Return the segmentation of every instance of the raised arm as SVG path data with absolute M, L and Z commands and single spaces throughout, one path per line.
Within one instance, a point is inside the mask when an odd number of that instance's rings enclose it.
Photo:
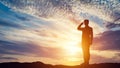
M 77 28 L 78 30 L 82 30 L 83 28 L 80 27 L 84 24 L 82 22 Z

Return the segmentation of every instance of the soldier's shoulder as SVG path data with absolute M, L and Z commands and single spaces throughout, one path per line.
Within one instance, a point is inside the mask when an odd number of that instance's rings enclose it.
M 92 29 L 94 28 L 90 27 L 88 28 Z

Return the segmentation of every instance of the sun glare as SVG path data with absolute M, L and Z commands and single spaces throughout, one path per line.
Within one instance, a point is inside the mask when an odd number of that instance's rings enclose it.
M 75 44 L 73 43 L 75 42 L 69 42 L 66 47 L 65 45 L 64 48 L 65 50 L 67 55 L 72 56 L 77 56 L 80 52 L 81 54 L 82 50 L 81 47 Z
M 66 57 L 66 60 L 69 61 L 65 64 L 70 65 L 72 66 L 73 65 L 80 64 L 82 59 L 81 56 L 82 58 L 82 49 L 80 45 L 75 44 L 74 40 L 73 42 L 71 42 L 67 43 L 67 46 L 64 46 L 65 53 L 64 53 Z

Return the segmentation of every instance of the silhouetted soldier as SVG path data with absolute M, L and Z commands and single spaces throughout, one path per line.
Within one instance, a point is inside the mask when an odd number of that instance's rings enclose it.
M 79 25 L 77 29 L 81 31 L 82 31 L 82 48 L 83 52 L 84 62 L 85 65 L 89 65 L 90 55 L 90 49 L 89 51 L 90 47 L 91 43 L 92 45 L 93 35 L 93 30 L 89 25 L 89 20 L 85 19 L 87 20 L 83 20 L 85 21 Z M 81 27 L 84 23 L 85 27 Z

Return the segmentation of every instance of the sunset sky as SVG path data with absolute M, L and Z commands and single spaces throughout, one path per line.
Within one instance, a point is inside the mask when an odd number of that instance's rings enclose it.
M 73 65 L 77 65 L 83 63 L 83 56 L 81 46 L 81 32 L 77 30 L 77 26 L 85 19 L 89 19 L 90 21 L 90 25 L 93 29 L 94 35 L 93 45 L 91 45 L 91 58 L 90 63 L 107 63 L 105 62 L 114 63 L 119 63 L 120 61 L 120 0 L 0 0 L 0 63 L 5 62 L 31 62 L 40 61 L 48 64 L 52 64 Z

